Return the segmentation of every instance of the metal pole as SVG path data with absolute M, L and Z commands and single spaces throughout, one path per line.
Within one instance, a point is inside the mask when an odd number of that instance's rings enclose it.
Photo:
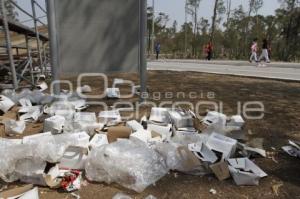
M 152 0 L 152 27 L 151 42 L 151 49 L 153 54 L 155 53 L 154 51 L 154 47 L 155 31 L 155 0 Z
M 32 18 L 34 18 L 34 16 L 29 13 L 18 5 L 17 3 L 12 0 L 8 0 L 8 1 L 21 11 L 27 15 Z M 42 22 L 42 21 L 37 18 L 37 21 L 40 21 L 38 22 L 44 25 L 46 25 L 46 24 Z
M 33 15 L 33 19 L 35 28 L 36 36 L 37 45 L 39 60 L 40 64 L 41 72 L 44 73 L 43 62 L 41 52 L 40 41 L 39 32 L 37 24 L 36 13 L 35 7 L 34 0 L 31 0 L 32 11 Z
M 54 0 L 46 0 L 47 11 L 48 21 L 48 29 L 50 41 L 50 48 L 51 60 L 50 58 L 51 65 L 52 81 L 56 81 L 59 80 L 59 63 L 58 44 L 58 38 L 56 26 L 55 7 Z M 59 84 L 55 84 L 53 90 L 55 95 L 59 95 L 60 91 L 60 86 Z
M 184 26 L 185 30 L 185 56 L 187 56 L 187 0 L 186 0 L 185 7 L 185 28 Z
M 40 9 L 42 11 L 46 14 L 47 14 L 46 10 L 37 2 L 35 1 L 37 0 L 34 0 L 34 2 Z
M 27 50 L 27 56 L 28 60 L 30 63 L 30 68 L 31 78 L 32 84 L 35 84 L 33 72 L 33 68 L 31 54 L 31 48 L 30 48 L 28 35 L 25 35 L 26 46 Z
M 10 68 L 13 82 L 14 89 L 16 89 L 18 88 L 18 84 L 15 67 L 13 55 L 11 44 L 10 33 L 7 18 L 5 4 L 5 0 L 0 0 L 1 6 L 1 11 L 3 20 L 3 24 L 5 36 L 6 42 L 6 48 L 9 59 L 10 64 Z
M 140 98 L 141 102 L 145 101 L 145 98 L 147 94 L 147 72 L 146 53 L 145 45 L 146 41 L 146 27 L 147 29 L 146 22 L 147 18 L 146 17 L 146 13 L 147 5 L 146 0 L 140 0 L 139 2 L 140 6 L 139 11 L 139 29 L 140 27 L 139 34 L 139 62 L 140 82 Z

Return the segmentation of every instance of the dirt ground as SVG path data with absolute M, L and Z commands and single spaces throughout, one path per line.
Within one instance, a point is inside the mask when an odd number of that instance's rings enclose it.
M 185 101 L 191 102 L 194 106 L 200 101 L 210 100 L 207 97 L 213 92 L 215 97 L 213 101 L 223 103 L 224 113 L 228 115 L 237 114 L 238 102 L 244 103 L 250 101 L 260 101 L 265 105 L 264 118 L 260 120 L 247 120 L 245 130 L 248 140 L 252 140 L 255 138 L 263 138 L 263 145 L 266 150 L 275 153 L 274 158 L 256 158 L 255 163 L 265 171 L 269 176 L 260 180 L 260 186 L 236 186 L 232 179 L 219 182 L 214 176 L 196 177 L 172 172 L 164 177 L 153 186 L 148 187 L 143 193 L 139 194 L 128 190 L 116 184 L 109 185 L 97 183 L 88 182 L 80 190 L 75 193 L 80 195 L 82 199 L 92 199 L 111 198 L 117 193 L 122 192 L 129 195 L 134 198 L 144 198 L 150 194 L 160 199 L 176 198 L 185 199 L 204 198 L 252 199 L 260 198 L 267 199 L 276 198 L 295 199 L 300 198 L 300 160 L 295 158 L 290 157 L 281 151 L 280 148 L 287 143 L 288 139 L 294 139 L 300 141 L 300 82 L 287 82 L 283 81 L 207 74 L 192 72 L 184 72 L 150 71 L 148 78 L 148 89 L 151 97 L 147 100 L 157 103 L 164 101 L 182 102 Z M 40 188 L 39 190 L 41 199 L 68 199 L 75 198 L 68 193 L 63 193 L 57 190 L 51 190 L 47 188 Z M 100 93 L 103 88 L 101 81 L 96 78 L 88 78 L 83 81 L 93 87 L 93 93 Z M 41 123 L 29 124 L 26 129 L 25 135 L 41 133 L 43 128 Z M 136 74 L 115 74 L 109 76 L 109 86 L 114 77 L 122 78 L 131 80 L 138 84 L 138 79 Z M 98 112 L 102 109 L 97 106 L 90 106 L 87 111 L 93 111 Z M 117 101 L 103 99 L 97 101 L 101 102 L 105 101 L 110 105 Z M 4 132 L 4 127 L 0 125 L 0 136 L 5 137 Z M 218 194 L 213 195 L 208 191 L 212 188 L 216 190 Z M 190 92 L 197 92 L 197 97 L 193 94 L 192 100 L 188 95 Z M 279 187 L 278 196 L 271 187 Z M 143 115 L 148 109 L 143 108 L 140 116 L 135 116 L 138 118 Z M 14 111 L 12 111 L 5 116 L 15 117 Z M 135 97 L 128 101 L 136 102 L 139 98 Z M 204 113 L 207 107 L 201 107 L 200 112 Z M 186 95 L 184 97 L 182 93 L 177 96 L 176 92 L 182 92 Z M 162 98 L 158 99 L 158 92 L 161 93 Z M 72 82 L 76 82 L 76 78 L 71 78 Z M 170 98 L 170 92 L 174 94 Z M 164 94 L 169 92 L 168 97 Z

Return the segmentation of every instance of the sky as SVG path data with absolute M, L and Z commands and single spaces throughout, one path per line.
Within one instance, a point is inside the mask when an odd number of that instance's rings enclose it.
M 169 15 L 170 20 L 168 23 L 169 27 L 174 22 L 172 21 L 176 20 L 180 26 L 181 25 L 185 22 L 185 0 L 154 0 L 155 4 L 155 12 L 160 13 L 158 12 L 163 12 Z M 214 0 L 202 0 L 200 4 L 199 12 L 198 14 L 200 19 L 202 17 L 206 18 L 210 20 L 213 14 L 214 4 Z M 277 0 L 264 0 L 264 6 L 259 10 L 259 14 L 264 15 L 273 15 L 275 14 L 275 10 L 279 8 L 281 6 L 280 5 Z M 245 10 L 248 10 L 248 0 L 232 0 L 232 9 L 236 8 L 240 5 L 242 4 Z M 152 6 L 152 0 L 148 0 L 148 6 Z
M 154 0 L 155 4 L 155 13 L 163 12 L 169 15 L 170 21 L 168 22 L 168 26 L 172 25 L 174 20 L 177 20 L 178 25 L 182 25 L 185 20 L 185 14 L 184 10 L 185 4 L 185 0 Z M 199 18 L 203 17 L 210 20 L 213 13 L 214 4 L 214 0 L 202 0 L 200 6 L 198 16 L 199 14 Z M 275 10 L 280 7 L 278 0 L 264 0 L 264 6 L 260 9 L 259 14 L 266 15 L 273 15 Z M 242 4 L 245 10 L 248 10 L 248 0 L 232 0 L 232 9 L 236 8 Z M 23 8 L 30 13 L 32 13 L 30 0 L 17 0 L 18 5 L 19 5 Z M 19 12 L 19 19 L 21 22 L 30 18 L 25 15 Z M 37 7 L 37 16 L 40 17 L 46 15 Z M 45 0 L 37 0 L 38 3 L 45 9 Z M 27 22 L 26 25 L 33 27 L 33 22 Z M 152 6 L 152 0 L 148 0 L 148 6 Z M 41 21 L 45 22 L 48 20 L 44 17 Z

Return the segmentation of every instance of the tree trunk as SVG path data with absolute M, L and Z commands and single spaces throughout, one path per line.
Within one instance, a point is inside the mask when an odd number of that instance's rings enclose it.
M 232 1 L 231 0 L 227 0 L 227 25 L 228 23 L 230 18 L 231 12 Z
M 215 29 L 215 26 L 217 15 L 218 4 L 219 0 L 215 0 L 214 13 L 212 21 L 212 28 L 210 38 L 210 42 L 213 42 Z
M 197 30 L 197 16 L 198 18 L 197 13 L 197 7 L 195 7 L 194 14 L 194 35 L 193 50 L 193 55 L 195 58 L 196 54 L 196 44 L 197 46 L 196 42 Z
M 293 0 L 292 2 L 290 12 L 289 10 L 290 16 L 289 21 L 286 33 L 285 42 L 286 40 L 286 48 L 287 48 L 285 53 L 284 60 L 284 61 L 288 61 L 289 60 L 290 50 L 290 37 L 291 33 L 292 25 L 294 14 L 294 12 L 296 0 Z

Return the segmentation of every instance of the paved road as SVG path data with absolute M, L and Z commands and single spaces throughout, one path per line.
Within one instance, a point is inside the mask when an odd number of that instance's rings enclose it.
M 164 60 L 160 61 L 148 61 L 148 70 L 160 70 L 183 71 L 192 71 L 209 73 L 218 74 L 226 74 L 242 76 L 257 77 L 277 79 L 290 80 L 295 80 L 300 81 L 300 64 L 288 63 L 284 63 L 276 62 L 266 65 L 266 67 L 258 67 L 254 64 L 248 62 L 240 61 L 215 61 L 211 62 L 194 60 Z

